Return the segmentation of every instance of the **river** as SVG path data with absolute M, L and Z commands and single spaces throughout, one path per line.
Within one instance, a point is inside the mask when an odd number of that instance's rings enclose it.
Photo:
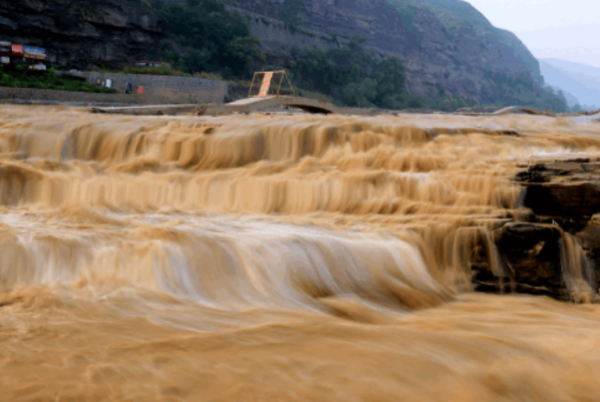
M 96 115 L 75 107 L 1 106 L 0 130 L 0 401 L 597 401 L 600 388 L 596 381 L 600 366 L 600 305 L 562 302 L 543 296 L 473 293 L 470 263 L 474 241 L 486 245 L 483 254 L 491 270 L 501 270 L 491 232 L 524 213 L 518 202 L 521 189 L 513 177 L 528 164 L 540 159 L 600 155 L 599 125 L 538 116 L 471 117 L 448 115 L 412 115 L 364 117 L 279 114 L 213 117 Z

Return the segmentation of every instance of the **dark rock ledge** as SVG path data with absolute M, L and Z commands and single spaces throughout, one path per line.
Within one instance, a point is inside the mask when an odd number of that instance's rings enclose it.
M 599 287 L 597 272 L 600 266 L 600 161 L 588 159 L 574 159 L 539 163 L 525 167 L 514 179 L 524 187 L 519 201 L 520 207 L 532 212 L 519 214 L 520 218 L 497 229 L 493 234 L 503 274 L 493 273 L 485 262 L 490 260 L 490 256 L 482 256 L 472 264 L 473 282 L 477 291 L 504 293 L 512 292 L 536 294 L 544 294 L 561 300 L 584 301 L 596 301 Z

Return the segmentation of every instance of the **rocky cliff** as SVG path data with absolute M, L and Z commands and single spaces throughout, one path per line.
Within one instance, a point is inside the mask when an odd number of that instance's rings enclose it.
M 469 4 L 461 0 L 303 0 L 307 11 L 299 15 L 302 20 L 300 30 L 294 34 L 285 29 L 279 19 L 286 0 L 229 0 L 229 4 L 250 16 L 255 34 L 261 38 L 265 52 L 274 59 L 285 59 L 293 45 L 328 47 L 334 45 L 332 37 L 342 41 L 355 34 L 363 35 L 369 46 L 384 54 L 394 54 L 403 59 L 408 71 L 408 90 L 417 95 L 435 95 L 444 94 L 480 100 L 485 91 L 487 77 L 494 74 L 512 79 L 516 77 L 532 81 L 539 87 L 543 83 L 538 62 L 513 33 L 493 27 L 485 17 Z
M 412 94 L 428 97 L 453 96 L 484 102 L 494 99 L 493 79 L 524 80 L 538 87 L 543 84 L 538 62 L 512 33 L 494 28 L 481 13 L 462 0 L 300 0 L 306 10 L 300 14 L 300 27 L 294 34 L 285 28 L 280 16 L 286 0 L 220 0 L 246 15 L 252 26 L 253 33 L 261 39 L 262 47 L 272 65 L 284 65 L 289 59 L 292 46 L 318 46 L 326 48 L 339 45 L 356 33 L 365 37 L 368 46 L 383 54 L 399 55 L 407 67 L 408 89 Z M 88 0 L 21 0 L 0 2 L 0 39 L 48 48 L 51 63 L 65 67 L 84 68 L 130 63 L 134 60 L 147 58 L 162 36 L 157 21 L 157 11 L 148 0 L 105 0 L 101 2 Z M 155 0 L 153 4 L 166 3 L 180 3 L 185 4 L 185 0 Z
M 18 0 L 18 1 L 0 1 L 0 38 L 17 43 L 48 48 L 50 62 L 64 67 L 83 68 L 106 65 L 117 65 L 129 62 L 137 58 L 144 58 L 154 45 L 160 34 L 158 29 L 156 13 L 150 5 L 142 1 L 114 0 L 93 1 L 77 0 Z

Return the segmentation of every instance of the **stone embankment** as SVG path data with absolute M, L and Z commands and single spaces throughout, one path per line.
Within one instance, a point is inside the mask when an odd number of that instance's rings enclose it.
M 0 87 L 0 103 L 48 104 L 93 104 L 98 105 L 102 104 L 113 105 L 131 105 L 144 102 L 139 96 L 135 95 L 100 93 L 77 92 L 54 90 L 39 89 Z
M 142 105 L 155 104 L 159 105 L 170 104 L 223 104 L 229 87 L 226 82 L 187 77 L 110 73 L 87 72 L 67 73 L 67 75 L 83 78 L 90 84 L 111 82 L 111 87 L 117 90 L 116 94 L 99 93 L 90 93 L 66 91 L 19 88 L 0 87 L 0 101 L 18 103 L 54 103 L 85 104 Z M 132 94 L 125 94 L 125 87 L 130 82 L 132 89 Z M 143 93 L 138 93 L 139 87 L 143 87 Z
M 111 87 L 119 93 L 124 93 L 127 85 L 131 84 L 133 93 L 137 93 L 139 88 L 143 88 L 143 92 L 140 97 L 146 103 L 157 103 L 161 104 L 168 103 L 178 104 L 201 103 L 212 103 L 219 104 L 224 102 L 228 89 L 228 84 L 223 81 L 203 79 L 203 78 L 160 75 L 91 72 L 75 72 L 68 75 L 84 78 L 89 84 L 101 84 L 111 80 Z

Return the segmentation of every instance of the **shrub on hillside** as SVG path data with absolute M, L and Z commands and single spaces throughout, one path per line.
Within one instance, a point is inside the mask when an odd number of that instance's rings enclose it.
M 165 5 L 160 7 L 159 18 L 159 25 L 163 30 L 166 39 L 162 41 L 157 55 L 159 59 L 172 63 L 174 67 L 191 74 L 202 72 L 218 73 L 228 78 L 250 76 L 254 67 L 263 63 L 265 59 L 264 55 L 259 48 L 260 40 L 251 35 L 248 23 L 239 12 L 229 10 L 220 2 L 213 0 L 188 0 L 187 8 L 180 5 Z
M 379 59 L 374 52 L 366 48 L 364 38 L 354 35 L 346 45 L 330 49 L 326 51 L 320 48 L 292 49 L 293 60 L 291 70 L 299 85 L 305 88 L 327 94 L 345 105 L 361 107 L 378 107 L 390 109 L 402 109 L 408 107 L 423 107 L 423 102 L 407 93 L 405 86 L 405 69 L 401 60 L 397 57 L 387 56 Z
M 26 65 L 21 65 L 17 66 L 0 66 L 0 86 L 39 89 L 44 89 L 63 90 L 81 92 L 104 93 L 116 93 L 114 89 L 92 85 L 78 80 L 64 78 L 56 76 L 53 71 L 38 71 L 28 70 Z
M 509 77 L 499 74 L 485 73 L 482 88 L 482 94 L 485 102 L 496 103 L 504 106 L 513 105 L 528 106 L 544 110 L 552 110 L 558 113 L 562 113 L 568 111 L 568 105 L 563 93 L 560 91 L 556 92 L 552 88 L 546 87 L 540 87 L 534 83 L 530 75 L 524 73 L 513 77 Z

